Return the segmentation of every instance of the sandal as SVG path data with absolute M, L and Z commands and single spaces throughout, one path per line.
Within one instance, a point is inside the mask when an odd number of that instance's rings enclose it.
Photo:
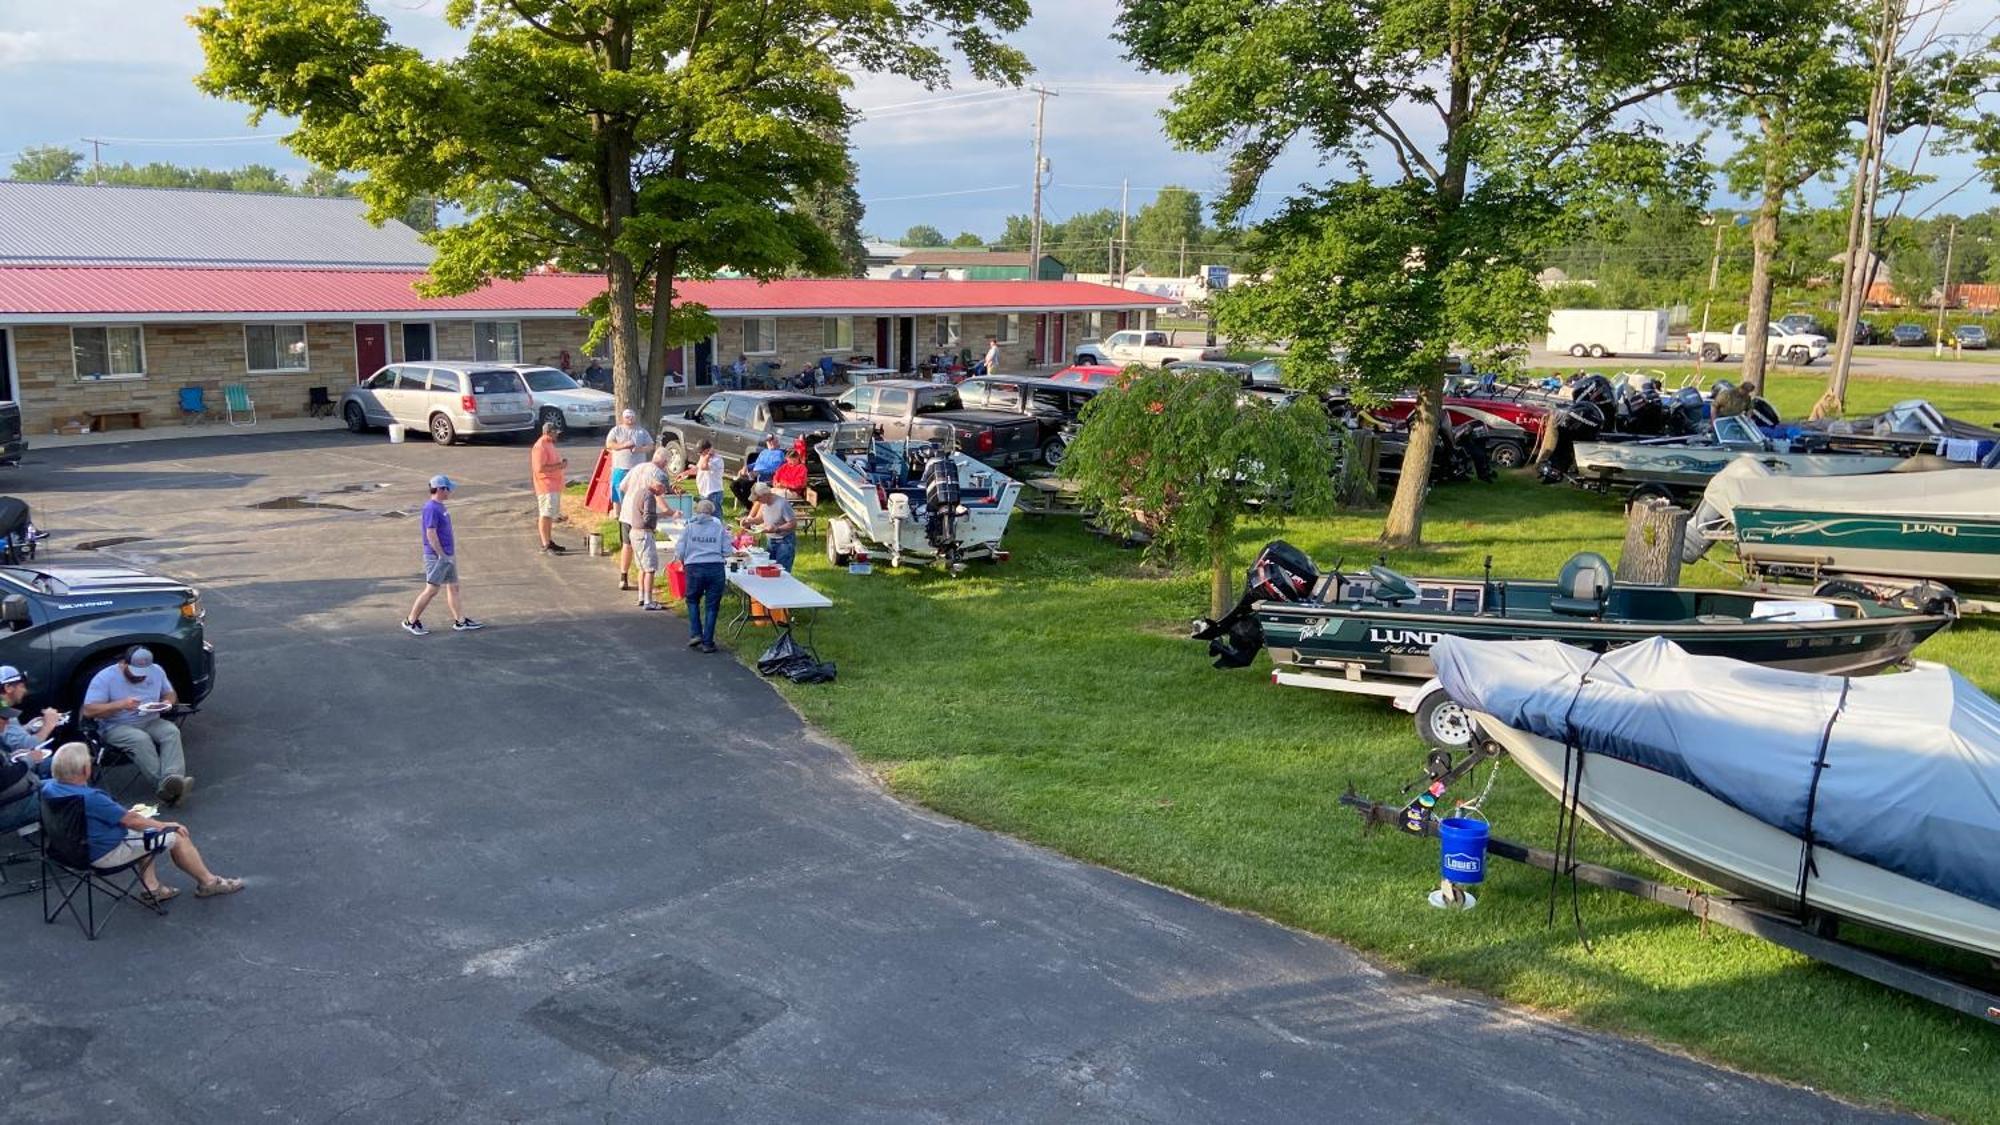
M 214 881 L 197 887 L 195 891 L 196 897 L 212 897 L 236 893 L 245 887 L 243 880 L 235 878 L 224 878 L 218 877 Z
M 135 897 L 143 904 L 150 906 L 159 906 L 164 904 L 177 896 L 181 892 L 176 888 L 164 886 L 157 892 L 150 890 L 143 890 Z

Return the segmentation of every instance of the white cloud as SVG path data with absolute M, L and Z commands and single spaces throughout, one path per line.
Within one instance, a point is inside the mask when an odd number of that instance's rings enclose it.
M 102 63 L 132 65 L 167 64 L 186 69 L 200 66 L 200 52 L 193 30 L 186 23 L 187 12 L 166 4 L 133 3 L 128 0 L 68 0 L 64 3 L 13 3 L 0 10 L 0 68 L 38 63 Z

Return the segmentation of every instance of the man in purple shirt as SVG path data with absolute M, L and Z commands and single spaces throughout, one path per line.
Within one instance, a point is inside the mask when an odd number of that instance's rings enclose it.
M 421 614 L 440 590 L 444 591 L 455 631 L 469 631 L 484 628 L 483 623 L 464 615 L 461 608 L 453 529 L 446 503 L 454 487 L 448 477 L 440 474 L 429 480 L 430 498 L 422 509 L 420 528 L 425 586 L 417 597 L 408 617 L 402 623 L 402 629 L 416 636 L 426 636 L 430 632 L 421 622 Z

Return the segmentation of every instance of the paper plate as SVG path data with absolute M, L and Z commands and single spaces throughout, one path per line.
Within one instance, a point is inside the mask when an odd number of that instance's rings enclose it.
M 174 705 L 164 701 L 140 703 L 137 709 L 142 713 L 153 714 L 158 714 L 166 712 L 172 709 Z

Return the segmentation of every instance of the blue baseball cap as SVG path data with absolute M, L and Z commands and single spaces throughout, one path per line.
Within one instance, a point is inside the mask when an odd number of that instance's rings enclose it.
M 433 491 L 439 489 L 454 490 L 455 486 L 448 476 L 440 474 L 430 478 L 429 487 Z

